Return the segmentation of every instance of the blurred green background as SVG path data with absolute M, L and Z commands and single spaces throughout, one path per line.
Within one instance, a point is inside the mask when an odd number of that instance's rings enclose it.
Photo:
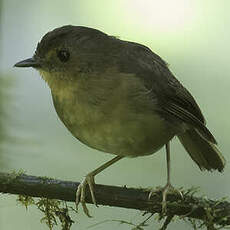
M 208 126 L 218 141 L 220 149 L 226 158 L 227 164 L 223 174 L 218 173 L 201 172 L 175 138 L 172 144 L 172 181 L 175 186 L 188 188 L 192 186 L 200 186 L 202 193 L 211 198 L 219 198 L 230 195 L 229 139 L 230 127 L 229 115 L 230 111 L 230 67 L 229 63 L 230 17 L 229 11 L 230 5 L 230 0 L 173 0 L 115 0 L 66 0 L 41 0 L 37 1 L 15 0 L 3 0 L 0 6 L 0 85 L 9 97 L 0 95 L 0 124 L 5 126 L 4 136 L 11 137 L 7 140 L 1 138 L 1 151 L 0 159 L 1 171 L 7 171 L 23 169 L 29 174 L 77 181 L 81 181 L 84 175 L 112 157 L 108 154 L 101 153 L 82 144 L 70 134 L 59 120 L 52 104 L 49 87 L 42 80 L 34 69 L 20 69 L 12 67 L 16 62 L 32 56 L 38 42 L 45 33 L 57 27 L 68 24 L 88 26 L 99 29 L 111 35 L 118 36 L 122 39 L 129 40 L 145 44 L 169 63 L 171 69 L 177 77 L 195 97 L 207 120 Z M 96 177 L 96 183 L 124 186 L 144 187 L 164 185 L 166 181 L 166 165 L 164 149 L 153 155 L 134 159 L 125 159 L 114 165 Z M 0 229 L 8 230 L 15 229 L 49 229 L 44 225 L 40 224 L 41 213 L 34 208 L 28 210 L 16 204 L 15 196 L 7 195 L 1 195 L 0 204 Z M 81 212 L 73 218 L 76 222 L 71 229 L 85 229 L 91 225 L 104 220 L 119 219 L 137 223 L 144 219 L 139 211 L 99 206 L 100 208 L 88 205 L 94 218 L 89 219 Z M 122 225 L 112 222 L 104 223 L 91 229 L 132 229 L 127 225 Z M 181 221 L 176 221 L 170 225 L 168 229 L 193 229 L 190 225 Z M 146 230 L 151 229 L 160 225 L 153 218 Z M 13 83 L 6 87 L 2 84 L 2 80 L 8 79 Z M 5 99 L 4 112 L 2 106 Z M 1 116 L 3 112 L 7 116 Z

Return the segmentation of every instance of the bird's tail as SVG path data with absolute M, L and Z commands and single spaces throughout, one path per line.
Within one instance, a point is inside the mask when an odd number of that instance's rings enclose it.
M 217 170 L 221 172 L 223 169 L 225 165 L 225 160 L 223 156 L 219 150 L 217 149 L 216 145 L 207 140 L 195 129 L 190 129 L 181 135 L 177 135 L 180 141 L 189 154 L 192 159 L 194 160 L 201 170 Z

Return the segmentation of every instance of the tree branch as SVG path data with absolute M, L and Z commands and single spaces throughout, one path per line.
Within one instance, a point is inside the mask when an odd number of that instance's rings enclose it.
M 75 202 L 75 195 L 79 182 L 63 181 L 49 178 L 39 177 L 22 174 L 18 174 L 14 173 L 10 174 L 6 173 L 0 173 L 0 192 L 5 193 L 25 195 L 35 197 L 45 197 L 51 199 L 57 199 L 71 202 Z M 195 197 L 188 191 L 182 191 L 184 196 L 183 200 L 178 194 L 168 194 L 167 199 L 167 209 L 166 216 L 178 216 L 198 219 L 210 224 L 216 224 L 222 226 L 230 225 L 230 203 L 226 201 L 216 201 L 199 197 Z M 162 196 L 160 191 L 153 194 L 150 200 L 148 200 L 149 191 L 142 189 L 102 185 L 97 184 L 94 186 L 96 199 L 98 204 L 141 210 L 152 213 L 161 213 L 161 204 Z M 86 198 L 86 202 L 92 203 L 89 191 L 87 191 Z

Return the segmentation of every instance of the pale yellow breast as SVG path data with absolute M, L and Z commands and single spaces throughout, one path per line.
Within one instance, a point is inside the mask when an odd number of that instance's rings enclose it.
M 59 76 L 54 77 L 49 74 L 42 72 L 41 74 L 50 87 L 52 92 L 55 108 L 61 120 L 73 135 L 78 139 L 90 147 L 106 152 L 118 155 L 131 156 L 139 156 L 154 153 L 166 143 L 174 136 L 173 130 L 170 130 L 166 123 L 159 115 L 154 113 L 154 104 L 148 100 L 148 96 L 140 81 L 136 80 L 130 75 L 120 75 L 108 77 L 101 79 L 97 76 L 92 77 L 88 82 L 78 81 Z

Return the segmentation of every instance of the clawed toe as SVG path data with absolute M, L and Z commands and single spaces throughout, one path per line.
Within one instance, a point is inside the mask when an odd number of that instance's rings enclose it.
M 90 216 L 89 211 L 86 205 L 85 199 L 86 187 L 88 184 L 90 192 L 93 204 L 94 203 L 97 207 L 97 205 L 94 193 L 94 187 L 93 187 L 95 184 L 94 177 L 105 169 L 107 168 L 119 160 L 123 158 L 123 156 L 116 156 L 111 160 L 105 163 L 96 169 L 90 172 L 80 184 L 77 189 L 76 194 L 76 209 L 78 209 L 79 202 L 80 204 L 81 202 L 83 209 L 84 213 L 89 217 L 91 217 L 91 214 Z
M 77 189 L 76 194 L 76 209 L 78 209 L 78 206 L 80 202 L 81 204 L 84 212 L 88 217 L 92 217 L 89 213 L 89 211 L 86 205 L 85 198 L 86 191 L 86 187 L 88 184 L 90 192 L 93 203 L 97 206 L 97 205 L 94 193 L 94 189 L 93 185 L 95 184 L 94 179 L 94 177 L 92 175 L 88 174 L 85 178 L 80 184 Z
M 170 174 L 171 170 L 170 163 L 170 148 L 169 141 L 166 145 L 166 151 L 167 167 L 167 183 L 163 188 L 155 190 L 151 190 L 148 197 L 150 200 L 150 198 L 152 194 L 157 192 L 162 191 L 162 213 L 166 213 L 167 210 L 166 209 L 167 205 L 166 207 L 167 194 L 171 191 L 173 192 L 174 191 L 178 193 L 181 197 L 183 200 L 183 196 L 181 192 L 173 187 L 170 182 Z
M 148 199 L 150 199 L 153 193 L 155 193 L 161 191 L 162 193 L 162 213 L 166 213 L 167 209 L 167 194 L 171 192 L 175 192 L 179 194 L 181 197 L 181 199 L 183 199 L 183 195 L 179 190 L 174 188 L 170 183 L 168 183 L 162 188 L 160 188 L 155 190 L 151 190 L 149 194 Z

